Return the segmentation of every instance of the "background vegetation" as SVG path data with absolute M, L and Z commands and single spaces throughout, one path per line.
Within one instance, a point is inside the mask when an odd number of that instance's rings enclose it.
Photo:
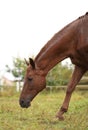
M 13 76 L 14 76 L 21 79 L 22 81 L 24 78 L 26 67 L 26 65 L 24 59 L 19 58 L 17 57 L 18 58 L 13 58 L 13 67 L 12 68 L 8 66 L 10 65 L 6 65 L 6 71 L 13 74 Z
M 60 63 L 58 64 L 48 73 L 47 78 L 47 85 L 52 86 L 62 85 L 66 85 L 68 82 L 71 76 L 73 70 L 72 66 L 69 65 L 69 67 L 67 63 L 67 65 L 63 65 Z

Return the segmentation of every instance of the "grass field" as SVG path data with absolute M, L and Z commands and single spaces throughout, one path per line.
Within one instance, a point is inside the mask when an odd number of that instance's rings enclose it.
M 86 92 L 75 92 L 72 97 L 70 104 L 69 110 L 65 115 L 65 119 L 64 121 L 60 121 L 55 118 L 55 116 L 63 101 L 65 94 L 64 90 L 59 92 L 48 93 L 46 92 L 40 93 L 34 100 L 32 103 L 31 107 L 27 109 L 24 109 L 20 108 L 18 101 L 19 101 L 19 94 L 14 95 L 12 94 L 8 95 L 4 94 L 0 96 L 0 130 L 88 130 L 88 93 Z

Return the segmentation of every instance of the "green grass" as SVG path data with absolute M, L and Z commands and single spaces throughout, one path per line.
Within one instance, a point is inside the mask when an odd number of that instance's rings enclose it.
M 72 97 L 70 104 L 70 106 L 68 112 L 63 116 L 65 116 L 65 120 L 64 121 L 60 121 L 55 118 L 55 116 L 61 105 L 63 101 L 65 94 L 65 92 L 61 91 L 60 92 L 48 93 L 48 94 L 44 92 L 45 93 L 40 93 L 34 100 L 32 103 L 30 108 L 26 109 L 22 109 L 19 105 L 18 100 L 19 102 L 19 95 L 14 96 L 16 95 L 11 96 L 5 95 L 0 97 L 0 130 L 88 130 L 88 96 L 87 92 L 75 92 Z

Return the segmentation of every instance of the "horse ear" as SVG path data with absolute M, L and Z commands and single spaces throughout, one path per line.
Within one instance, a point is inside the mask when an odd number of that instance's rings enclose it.
M 29 62 L 24 58 L 25 62 L 27 65 L 28 66 L 29 66 Z
M 30 63 L 33 68 L 34 70 L 35 68 L 35 64 L 32 58 L 29 58 Z

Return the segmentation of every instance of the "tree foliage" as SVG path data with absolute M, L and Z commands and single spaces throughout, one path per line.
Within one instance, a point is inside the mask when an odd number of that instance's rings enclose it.
M 18 78 L 18 77 L 22 80 L 24 78 L 26 67 L 26 65 L 23 59 L 16 57 L 18 58 L 13 58 L 13 68 L 10 68 L 7 64 L 6 67 L 7 71 L 12 73 L 14 76 Z
M 69 65 L 69 67 L 66 65 L 63 66 L 60 62 L 59 64 L 58 64 L 51 70 L 47 76 L 47 84 L 52 86 L 59 85 L 63 85 L 67 84 L 71 76 L 72 72 L 72 69 Z

